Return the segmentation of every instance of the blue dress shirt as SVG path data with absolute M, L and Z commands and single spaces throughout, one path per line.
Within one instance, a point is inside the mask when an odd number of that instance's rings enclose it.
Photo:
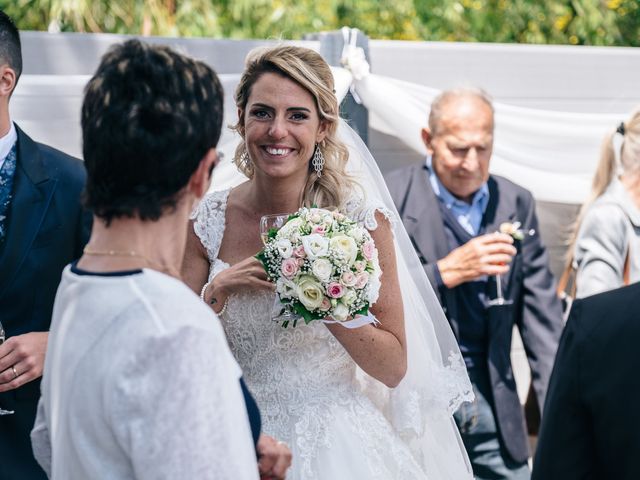
M 488 205 L 489 199 L 489 191 L 487 182 L 484 182 L 480 188 L 474 195 L 471 204 L 469 204 L 457 198 L 443 186 L 432 167 L 431 157 L 429 156 L 426 161 L 429 172 L 429 179 L 434 192 L 438 198 L 455 217 L 460 225 L 471 235 L 476 236 L 479 231 L 483 216 Z

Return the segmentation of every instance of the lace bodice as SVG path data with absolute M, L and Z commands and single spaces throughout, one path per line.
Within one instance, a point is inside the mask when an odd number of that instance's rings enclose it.
M 290 444 L 293 448 L 297 474 L 292 477 L 306 479 L 323 478 L 312 465 L 319 450 L 330 448 L 334 440 L 334 432 L 328 426 L 335 422 L 336 415 L 346 415 L 351 429 L 361 447 L 382 458 L 394 450 L 398 460 L 392 471 L 382 464 L 371 460 L 367 478 L 416 478 L 414 462 L 410 455 L 398 445 L 397 450 L 382 439 L 391 435 L 388 424 L 365 396 L 360 394 L 356 377 L 357 367 L 347 352 L 323 324 L 317 321 L 285 329 L 270 317 L 276 294 L 269 292 L 247 292 L 230 296 L 227 308 L 221 319 L 230 347 L 243 371 L 245 380 L 256 399 L 262 414 L 264 432 Z M 217 257 L 224 233 L 226 204 L 229 191 L 211 193 L 202 201 L 195 215 L 194 229 L 206 249 L 210 262 L 210 279 L 229 266 Z M 360 221 L 369 227 L 376 228 L 375 212 L 361 212 Z

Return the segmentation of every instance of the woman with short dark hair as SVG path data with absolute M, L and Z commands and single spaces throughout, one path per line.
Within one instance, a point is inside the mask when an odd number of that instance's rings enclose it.
M 81 259 L 66 268 L 56 298 L 37 419 L 32 434 L 34 454 L 51 479 L 178 479 L 258 479 L 252 432 L 257 438 L 261 422 L 250 422 L 246 408 L 258 412 L 250 396 L 243 397 L 240 368 L 229 351 L 223 332 L 215 316 L 181 280 L 179 271 L 186 242 L 185 226 L 192 208 L 209 188 L 211 171 L 217 160 L 216 148 L 222 121 L 223 91 L 215 73 L 207 66 L 162 46 L 149 46 L 134 39 L 109 50 L 86 89 L 82 112 L 83 148 L 88 177 L 85 203 L 94 211 L 94 229 Z

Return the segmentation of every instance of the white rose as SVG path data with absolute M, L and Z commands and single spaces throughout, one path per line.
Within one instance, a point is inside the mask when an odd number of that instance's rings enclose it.
M 346 235 L 341 234 L 335 236 L 331 238 L 330 243 L 330 248 L 335 252 L 345 261 L 347 265 L 351 265 L 355 262 L 357 254 L 358 249 L 354 239 Z
M 345 305 L 350 306 L 357 300 L 357 296 L 356 291 L 350 288 L 348 288 L 345 293 L 341 300 Z
M 297 233 L 302 222 L 301 218 L 295 218 L 286 223 L 278 232 L 277 238 L 289 238 L 289 239 Z
M 277 240 L 276 247 L 282 258 L 286 259 L 291 257 L 293 253 L 293 248 L 292 244 L 289 240 L 285 238 L 280 238 L 282 239 Z
M 278 294 L 279 294 L 281 298 L 291 298 L 297 295 L 297 285 L 291 280 L 283 276 L 277 279 L 276 286 L 276 290 Z
M 354 227 L 347 232 L 348 235 L 354 239 L 358 243 L 362 242 L 364 237 L 363 233 L 363 229 L 359 227 Z
M 313 261 L 312 266 L 312 272 L 320 281 L 324 282 L 328 281 L 331 275 L 333 267 L 330 261 L 324 258 L 320 258 Z
M 322 210 L 318 209 L 311 209 L 307 218 L 310 223 L 316 224 L 320 224 L 322 220 Z
M 331 314 L 334 319 L 338 321 L 345 321 L 349 314 L 349 308 L 342 303 L 340 301 L 333 309 Z
M 324 237 L 318 234 L 309 234 L 311 235 L 302 236 L 301 240 L 306 254 L 309 259 L 313 260 L 319 257 L 327 256 L 328 252 L 329 244 L 328 240 Z
M 308 311 L 316 310 L 323 304 L 324 296 L 322 286 L 312 277 L 308 275 L 301 275 L 298 280 L 297 291 L 297 295 L 299 300 Z
M 379 295 L 379 291 L 381 287 L 380 274 L 379 270 L 370 276 L 367 291 L 367 302 L 372 306 L 377 300 Z

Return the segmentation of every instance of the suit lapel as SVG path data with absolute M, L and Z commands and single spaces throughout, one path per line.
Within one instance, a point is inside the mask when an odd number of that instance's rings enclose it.
M 41 225 L 47 211 L 57 183 L 55 179 L 50 179 L 45 169 L 36 144 L 16 126 L 18 134 L 17 165 L 14 179 L 13 194 L 11 202 L 6 241 L 0 260 L 0 297 L 2 297 L 21 266 Z
M 446 236 L 441 212 L 439 206 L 439 201 L 432 188 L 429 178 L 429 172 L 425 166 L 421 166 L 413 175 L 407 196 L 403 216 L 404 224 L 417 252 L 427 263 L 434 264 L 449 253 L 449 247 Z M 443 296 L 442 302 L 454 333 L 458 338 L 459 330 L 457 323 L 458 315 L 454 290 L 446 289 L 442 292 Z
M 434 263 L 448 254 L 449 250 L 437 198 L 431 186 L 426 167 L 422 166 L 412 177 L 412 181 L 409 190 L 403 215 L 407 231 L 420 255 L 429 263 Z

